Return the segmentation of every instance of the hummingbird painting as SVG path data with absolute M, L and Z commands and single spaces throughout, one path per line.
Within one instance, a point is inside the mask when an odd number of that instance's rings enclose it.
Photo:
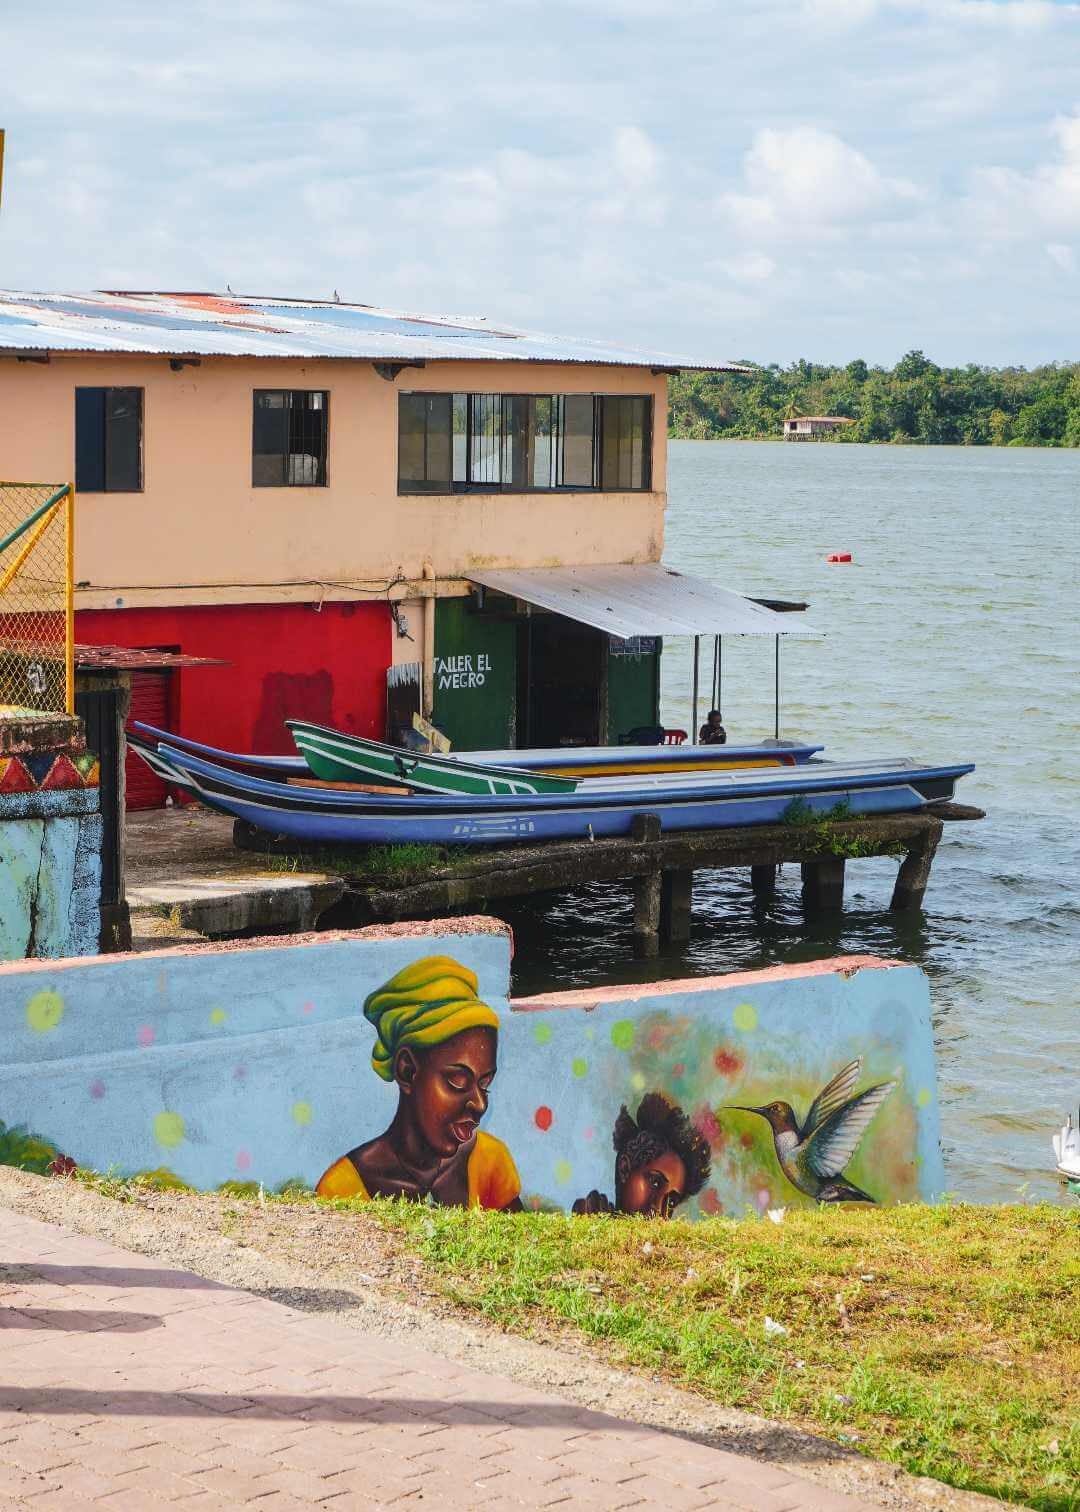
M 816 1096 L 802 1125 L 789 1103 L 777 1100 L 758 1107 L 736 1107 L 731 1110 L 754 1113 L 766 1119 L 772 1130 L 777 1163 L 793 1187 L 821 1202 L 856 1201 L 874 1203 L 875 1199 L 842 1176 L 873 1117 L 898 1083 L 891 1081 L 877 1084 L 858 1094 L 853 1093 L 862 1069 L 861 1057 L 845 1065 Z

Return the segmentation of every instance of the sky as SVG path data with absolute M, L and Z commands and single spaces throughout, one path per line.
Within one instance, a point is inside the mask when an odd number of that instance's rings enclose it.
M 1009 365 L 1080 359 L 1080 4 L 1070 0 L 473 0 L 196 0 L 168 7 L 140 0 L 0 0 L 3 54 L 0 113 L 8 145 L 0 218 L 0 287 L 19 289 L 197 289 L 340 298 L 414 312 L 476 314 L 543 331 L 591 336 L 710 361 L 892 362 L 916 346 L 940 363 Z

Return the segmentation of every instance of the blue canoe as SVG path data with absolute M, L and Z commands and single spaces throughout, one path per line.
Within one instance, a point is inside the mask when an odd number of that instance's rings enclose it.
M 189 791 L 211 807 L 272 834 L 288 836 L 308 844 L 482 844 L 628 835 L 635 815 L 654 812 L 668 831 L 735 827 L 778 822 L 796 797 L 812 811 L 825 813 L 844 802 L 854 816 L 914 811 L 952 798 L 957 780 L 975 769 L 972 764 L 926 766 L 907 758 L 845 763 L 818 761 L 794 768 L 700 775 L 596 779 L 585 793 L 500 796 L 380 795 L 292 786 L 229 769 L 162 743 L 151 752 L 136 747 L 160 775 Z

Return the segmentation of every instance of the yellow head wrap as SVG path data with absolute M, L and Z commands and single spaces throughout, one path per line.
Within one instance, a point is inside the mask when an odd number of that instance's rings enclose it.
M 447 956 L 432 956 L 421 959 L 404 968 L 365 1000 L 363 1012 L 378 1035 L 372 1055 L 372 1066 L 377 1075 L 388 1082 L 394 1080 L 394 1064 L 398 1050 L 406 1046 L 430 1048 L 469 1028 L 482 1027 L 499 1028 L 497 1013 L 477 998 L 478 980 L 476 974 Z

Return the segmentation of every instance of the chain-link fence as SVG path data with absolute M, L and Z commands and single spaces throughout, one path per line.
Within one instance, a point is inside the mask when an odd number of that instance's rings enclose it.
M 73 644 L 73 518 L 74 490 L 70 484 L 0 483 L 0 716 L 15 710 L 74 711 Z

